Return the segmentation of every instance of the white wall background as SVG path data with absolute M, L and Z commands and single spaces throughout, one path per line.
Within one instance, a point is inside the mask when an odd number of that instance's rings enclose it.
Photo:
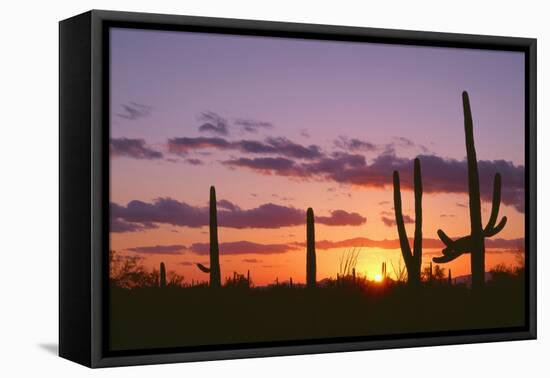
M 317 355 L 97 370 L 93 371 L 56 357 L 57 340 L 58 152 L 58 21 L 93 8 L 223 17 L 435 31 L 534 37 L 538 38 L 538 56 L 539 194 L 550 191 L 549 175 L 544 163 L 550 163 L 549 132 L 547 128 L 550 77 L 545 68 L 549 66 L 550 26 L 545 1 L 465 0 L 449 2 L 438 0 L 363 1 L 235 0 L 195 0 L 151 1 L 137 0 L 25 1 L 3 2 L 0 38 L 0 92 L 2 96 L 0 124 L 0 254 L 0 375 L 4 377 L 33 376 L 55 376 L 70 377 L 91 376 L 128 377 L 171 376 L 190 377 L 279 377 L 316 376 L 320 377 L 357 376 L 378 378 L 387 376 L 426 377 L 442 375 L 446 377 L 485 376 L 514 377 L 528 375 L 541 377 L 550 372 L 549 353 L 550 349 L 548 319 L 549 260 L 546 255 L 550 244 L 547 238 L 539 237 L 539 341 L 531 341 Z M 550 201 L 539 195 L 539 214 L 550 212 Z M 539 235 L 547 233 L 547 219 L 539 216 Z

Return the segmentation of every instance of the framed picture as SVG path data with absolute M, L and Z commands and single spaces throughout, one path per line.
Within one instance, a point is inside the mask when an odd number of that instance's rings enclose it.
M 514 38 L 102 11 L 92 11 L 60 22 L 60 356 L 91 367 L 158 363 L 528 339 L 536 338 L 536 39 Z

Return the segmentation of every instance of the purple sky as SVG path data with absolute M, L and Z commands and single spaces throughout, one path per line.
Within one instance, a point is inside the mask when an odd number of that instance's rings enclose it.
M 130 101 L 150 105 L 154 109 L 156 127 L 134 125 L 113 127 L 113 136 L 139 136 L 153 142 L 174 136 L 195 122 L 198 111 L 211 110 L 228 117 L 258 119 L 273 123 L 287 136 L 298 135 L 300 130 L 306 129 L 320 138 L 338 133 L 348 135 L 360 128 L 373 141 L 383 142 L 390 136 L 402 136 L 423 144 L 442 156 L 460 158 L 464 156 L 464 146 L 448 141 L 463 137 L 461 110 L 457 105 L 461 90 L 468 90 L 477 122 L 476 131 L 480 159 L 499 159 L 505 154 L 509 160 L 519 163 L 523 162 L 523 141 L 524 101 L 523 53 L 511 52 L 320 41 L 175 32 L 114 29 L 112 33 L 112 104 L 115 109 Z

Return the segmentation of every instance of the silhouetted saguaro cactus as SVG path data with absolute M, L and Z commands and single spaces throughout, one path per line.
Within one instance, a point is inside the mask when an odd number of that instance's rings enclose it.
M 307 208 L 307 224 L 306 228 L 307 238 L 306 267 L 306 286 L 309 288 L 316 288 L 316 262 L 315 239 L 314 212 L 312 208 Z
M 386 262 L 383 262 L 382 265 L 381 274 L 382 280 L 385 280 L 387 275 L 387 271 Z
M 160 286 L 161 288 L 165 288 L 166 286 L 166 271 L 164 262 L 161 262 L 160 265 Z
M 219 251 L 217 227 L 217 216 L 216 195 L 214 186 L 211 186 L 210 191 L 209 225 L 210 239 L 210 267 L 207 267 L 199 263 L 197 263 L 198 268 L 202 271 L 210 274 L 210 287 L 215 288 L 221 287 L 221 274 L 219 260 Z
M 250 270 L 247 270 L 247 287 L 249 288 L 251 287 L 250 274 Z
M 465 140 L 467 153 L 468 175 L 470 222 L 470 235 L 454 240 L 447 236 L 444 231 L 438 229 L 438 235 L 446 247 L 442 250 L 443 256 L 434 257 L 433 261 L 437 263 L 444 263 L 452 261 L 464 253 L 470 253 L 472 285 L 473 288 L 482 288 L 485 283 L 485 238 L 494 236 L 503 229 L 507 221 L 505 215 L 497 225 L 501 196 L 501 177 L 499 173 L 495 173 L 493 188 L 492 208 L 489 220 L 484 229 L 482 225 L 479 177 L 473 131 L 473 123 L 468 93 L 465 90 L 462 94 L 464 117 Z
M 420 162 L 417 157 L 414 161 L 414 186 L 415 208 L 415 229 L 413 246 L 413 250 L 411 250 L 405 227 L 402 211 L 402 206 L 399 173 L 395 170 L 393 174 L 394 198 L 394 204 L 396 223 L 398 231 L 401 249 L 408 275 L 408 283 L 413 286 L 419 285 L 421 278 L 422 244 L 422 184 Z
M 448 274 L 448 285 L 451 286 L 452 284 L 452 277 L 451 270 L 449 267 Z
M 290 277 L 289 284 L 290 288 L 294 287 L 293 286 L 293 281 L 292 277 Z

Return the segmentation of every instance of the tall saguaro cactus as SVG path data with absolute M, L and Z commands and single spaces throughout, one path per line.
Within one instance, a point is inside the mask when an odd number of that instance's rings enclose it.
M 165 288 L 166 286 L 166 271 L 164 262 L 161 262 L 160 265 L 160 286 L 161 288 Z
M 199 263 L 197 263 L 198 268 L 202 271 L 210 274 L 210 287 L 215 288 L 221 287 L 221 274 L 219 260 L 219 248 L 217 226 L 217 214 L 216 195 L 214 186 L 210 186 L 210 198 L 209 221 L 210 243 L 210 266 L 209 268 Z
M 316 262 L 315 239 L 314 212 L 312 208 L 307 208 L 307 241 L 306 264 L 306 284 L 307 288 L 316 288 Z
M 408 282 L 411 286 L 415 286 L 419 284 L 421 280 L 422 244 L 422 184 L 420 162 L 417 157 L 414 161 L 414 186 L 415 208 L 415 227 L 413 247 L 412 252 L 410 246 L 405 227 L 402 208 L 399 173 L 395 170 L 393 174 L 394 198 L 394 204 L 396 223 L 398 231 L 402 255 L 407 269 L 408 278 Z
M 482 288 L 485 283 L 485 238 L 494 236 L 503 229 L 507 221 L 505 215 L 497 225 L 497 221 L 501 198 L 501 177 L 499 173 L 495 173 L 493 188 L 492 208 L 489 220 L 486 226 L 482 225 L 479 177 L 473 131 L 473 122 L 468 93 L 465 90 L 462 94 L 464 117 L 465 140 L 467 153 L 470 223 L 470 235 L 453 240 L 443 230 L 438 230 L 438 235 L 446 247 L 442 250 L 443 256 L 434 257 L 433 261 L 437 263 L 444 263 L 452 261 L 464 253 L 470 253 L 472 284 L 472 288 Z

